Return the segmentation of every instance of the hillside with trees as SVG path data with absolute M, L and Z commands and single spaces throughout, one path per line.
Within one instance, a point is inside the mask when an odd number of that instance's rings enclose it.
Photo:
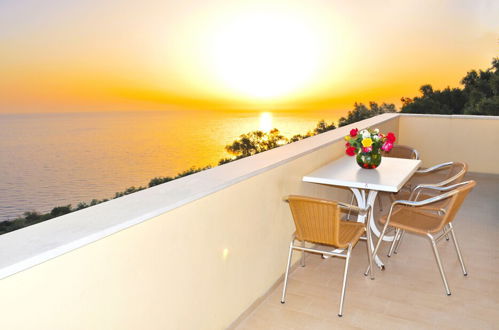
M 469 71 L 461 81 L 463 88 L 446 88 L 442 90 L 434 90 L 430 84 L 421 85 L 420 91 L 422 95 L 412 98 L 403 97 L 401 100 L 403 104 L 400 112 L 407 113 L 448 114 L 485 115 L 495 116 L 499 116 L 499 58 L 493 58 L 491 67 L 485 70 L 475 70 Z
M 491 67 L 485 70 L 472 70 L 460 81 L 464 88 L 446 88 L 442 90 L 434 90 L 430 84 L 425 84 L 420 87 L 421 96 L 410 98 L 403 97 L 401 112 L 406 113 L 489 115 L 499 116 L 499 58 L 494 58 Z M 217 165 L 221 165 L 303 139 L 325 132 L 336 129 L 334 122 L 328 123 L 324 120 L 320 120 L 314 129 L 302 134 L 298 134 L 290 138 L 284 137 L 276 127 L 269 132 L 255 131 L 243 134 L 236 140 L 225 148 L 230 157 L 221 159 Z M 107 201 L 110 199 L 93 200 L 88 203 L 81 202 L 75 207 L 68 205 L 54 207 L 49 213 L 42 213 L 34 211 L 26 212 L 16 219 L 0 222 L 0 234 L 38 223 L 91 206 Z M 346 116 L 339 119 L 338 128 L 350 124 L 385 113 L 398 112 L 394 104 L 370 102 L 368 106 L 356 102 L 352 110 L 348 112 Z M 148 187 L 164 183 L 211 168 L 211 164 L 204 167 L 192 167 L 174 176 L 157 177 L 150 180 Z M 111 199 L 118 198 L 147 188 L 140 185 L 140 187 L 130 187 L 121 192 L 117 192 Z

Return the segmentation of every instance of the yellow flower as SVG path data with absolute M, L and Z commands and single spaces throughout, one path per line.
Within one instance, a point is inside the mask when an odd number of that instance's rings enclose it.
M 345 135 L 345 140 L 348 141 L 350 141 L 351 137 L 352 136 L 348 135 L 346 137 Z
M 362 145 L 367 148 L 368 147 L 372 146 L 373 141 L 372 140 L 371 138 L 364 138 L 362 141 Z

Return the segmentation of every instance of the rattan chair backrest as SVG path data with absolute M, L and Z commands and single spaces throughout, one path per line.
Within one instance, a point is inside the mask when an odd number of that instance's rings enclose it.
M 402 145 L 394 145 L 392 149 L 388 152 L 383 152 L 383 156 L 391 157 L 396 158 L 415 159 L 419 159 L 419 154 L 416 149 L 413 148 L 408 146 Z
M 453 221 L 462 204 L 470 191 L 476 186 L 476 182 L 473 180 L 463 182 L 460 186 L 450 191 L 446 192 L 439 196 L 432 198 L 436 198 L 448 196 L 442 200 L 446 201 L 441 207 L 442 210 L 446 212 L 440 212 L 440 221 L 436 221 L 434 229 L 431 231 L 438 231 L 442 230 L 444 226 Z M 424 209 L 432 205 L 432 203 L 423 206 Z M 414 222 L 415 227 L 417 227 L 418 222 Z M 439 201 L 434 202 L 435 204 L 441 202 Z
M 448 181 L 447 185 L 455 184 L 458 183 L 462 182 L 464 176 L 467 172 L 468 168 L 467 164 L 463 162 L 453 162 L 448 171 L 446 178 Z
M 296 238 L 299 240 L 328 245 L 339 246 L 340 208 L 336 202 L 315 198 L 300 196 L 289 196 L 288 199 L 296 228 Z
M 464 177 L 467 172 L 468 167 L 466 163 L 462 162 L 451 162 L 449 166 L 445 168 L 443 168 L 444 172 L 444 179 L 436 185 L 441 186 L 448 186 L 460 183 L 462 182 Z M 451 199 L 446 199 L 445 205 L 449 204 Z
M 466 183 L 459 187 L 452 191 L 456 192 L 451 198 L 451 202 L 447 205 L 446 209 L 446 213 L 443 220 L 443 226 L 454 220 L 455 217 L 465 199 L 470 191 L 476 186 L 476 182 L 473 180 L 471 180 L 466 182 Z

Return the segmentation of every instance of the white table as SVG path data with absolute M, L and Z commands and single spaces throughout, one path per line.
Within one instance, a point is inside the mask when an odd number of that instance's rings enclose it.
M 391 192 L 398 192 L 402 187 L 421 165 L 421 160 L 404 159 L 400 158 L 383 157 L 380 166 L 375 169 L 363 169 L 358 166 L 354 157 L 349 157 L 345 156 L 322 167 L 303 177 L 303 181 L 307 182 L 347 187 L 351 189 L 357 201 L 357 205 L 363 209 L 369 205 L 373 208 L 378 191 Z M 374 234 L 379 237 L 381 232 L 375 224 L 373 212 L 370 212 L 368 223 Z M 376 264 L 383 269 L 384 265 L 378 256 L 375 256 Z M 365 222 L 365 215 L 359 215 L 357 221 L 361 222 Z M 392 241 L 395 237 L 385 235 L 383 240 Z M 372 250 L 374 248 L 373 244 L 371 239 Z

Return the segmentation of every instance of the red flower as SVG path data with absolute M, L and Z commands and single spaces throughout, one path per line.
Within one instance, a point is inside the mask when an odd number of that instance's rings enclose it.
M 392 143 L 393 144 L 396 140 L 396 139 L 395 135 L 391 132 L 389 132 L 386 137 L 388 142 Z
M 392 143 L 388 141 L 384 143 L 381 148 L 384 151 L 389 152 L 393 147 L 393 143 Z
M 352 137 L 356 137 L 358 133 L 358 129 L 356 127 L 354 130 L 353 128 L 350 132 L 350 136 Z
M 351 146 L 346 149 L 346 154 L 350 156 L 354 156 L 355 154 L 356 148 Z

